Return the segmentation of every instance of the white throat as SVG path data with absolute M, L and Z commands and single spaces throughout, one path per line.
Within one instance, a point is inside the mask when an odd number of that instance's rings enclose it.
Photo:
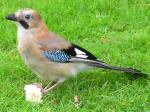
M 17 34 L 19 38 L 22 38 L 27 37 L 25 38 L 32 36 L 35 30 L 33 29 L 25 29 L 21 24 L 17 23 L 16 24 L 18 28 L 18 33 Z

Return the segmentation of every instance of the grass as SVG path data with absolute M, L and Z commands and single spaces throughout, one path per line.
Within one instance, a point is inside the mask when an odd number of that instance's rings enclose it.
M 0 7 L 1 11 L 0 16 L 0 89 L 0 111 L 3 112 L 74 112 L 72 111 L 86 112 L 150 112 L 150 85 L 149 78 L 142 78 L 134 80 L 132 77 L 126 74 L 118 72 L 99 69 L 85 72 L 80 74 L 75 78 L 70 79 L 49 94 L 48 96 L 44 97 L 44 103 L 39 105 L 33 104 L 25 101 L 24 86 L 26 84 L 30 84 L 36 82 L 43 82 L 35 76 L 35 74 L 26 67 L 17 50 L 17 39 L 16 37 L 17 29 L 14 24 L 4 19 L 6 15 L 17 10 L 26 7 L 36 9 L 43 17 L 50 30 L 54 31 L 68 40 L 81 46 L 89 50 L 99 58 L 111 64 L 120 66 L 138 68 L 146 73 L 150 73 L 150 21 L 150 0 L 75 0 L 45 0 L 41 1 L 33 0 L 0 0 Z M 82 102 L 82 107 L 78 109 L 75 108 L 73 99 L 75 95 L 80 95 Z

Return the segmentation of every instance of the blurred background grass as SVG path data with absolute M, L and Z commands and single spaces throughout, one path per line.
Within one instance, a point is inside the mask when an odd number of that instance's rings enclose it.
M 39 105 L 32 104 L 25 101 L 25 96 L 23 88 L 25 84 L 30 84 L 36 82 L 41 82 L 30 69 L 26 67 L 17 50 L 17 29 L 14 24 L 9 21 L 5 20 L 5 16 L 22 8 L 32 8 L 38 11 L 42 16 L 51 31 L 55 32 L 59 35 L 63 36 L 64 38 L 85 48 L 90 51 L 102 60 L 114 65 L 137 68 L 147 73 L 150 73 L 150 21 L 150 0 L 75 0 L 45 0 L 41 1 L 33 0 L 0 0 L 0 7 L 1 11 L 0 16 L 0 88 L 0 110 L 3 112 L 50 112 L 54 111 L 61 112 L 83 111 L 87 112 L 91 111 L 96 112 L 120 112 L 124 111 L 139 112 L 146 112 L 150 111 L 150 85 L 149 78 L 145 79 L 143 78 L 134 80 L 126 74 L 118 72 L 99 69 L 85 72 L 80 74 L 75 78 L 70 79 L 49 94 L 48 96 L 44 97 L 44 103 Z M 73 99 L 75 95 L 79 95 L 81 98 L 83 106 L 78 110 L 74 107 L 74 103 Z

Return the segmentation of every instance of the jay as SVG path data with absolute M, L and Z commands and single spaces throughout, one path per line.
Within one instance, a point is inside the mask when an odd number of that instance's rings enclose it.
M 18 48 L 21 55 L 27 65 L 36 73 L 38 77 L 44 80 L 51 80 L 51 82 L 43 89 L 43 93 L 46 93 L 50 91 L 58 85 L 62 83 L 69 77 L 75 75 L 84 70 L 85 70 L 97 67 L 97 68 L 101 68 L 113 70 L 120 71 L 131 74 L 131 75 L 136 76 L 140 76 L 144 74 L 140 71 L 136 69 L 128 68 L 124 68 L 110 65 L 100 60 L 93 55 L 93 54 L 77 45 L 72 43 L 70 43 L 61 37 L 57 36 L 55 33 L 49 32 L 48 28 L 44 22 L 42 18 L 35 10 L 31 9 L 24 9 L 16 12 L 5 17 L 7 19 L 15 22 L 18 28 Z

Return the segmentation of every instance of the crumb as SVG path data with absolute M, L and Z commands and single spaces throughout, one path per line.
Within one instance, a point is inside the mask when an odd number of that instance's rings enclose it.
M 82 103 L 80 100 L 80 97 L 76 95 L 74 98 L 74 102 L 75 106 L 77 109 L 81 107 Z

